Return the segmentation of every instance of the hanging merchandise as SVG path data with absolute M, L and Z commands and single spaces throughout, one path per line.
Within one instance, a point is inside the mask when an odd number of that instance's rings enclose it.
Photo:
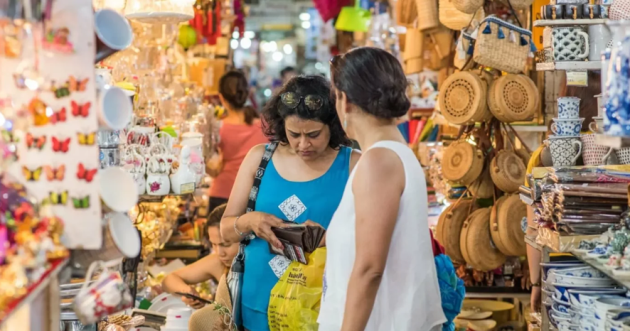
M 521 202 L 517 194 L 506 195 L 496 200 L 492 210 L 490 224 L 491 235 L 493 243 L 496 245 L 497 249 L 507 256 L 522 256 L 526 254 L 526 248 L 524 238 L 524 230 L 527 226 L 526 222 L 527 210 L 526 205 Z
M 452 30 L 460 31 L 462 29 L 469 26 L 476 21 L 481 21 L 485 16 L 484 9 L 480 8 L 474 13 L 468 14 L 461 11 L 456 8 L 452 0 L 439 0 L 439 21 L 445 26 Z
M 424 43 L 424 35 L 419 29 L 413 28 L 408 28 L 405 37 L 405 50 L 403 54 L 404 66 L 405 70 L 405 74 L 409 75 L 423 71 L 424 67 L 423 47 Z
M 442 165 L 443 177 L 451 181 L 466 185 L 471 184 L 479 177 L 482 172 L 484 164 L 484 158 L 481 150 L 466 141 L 460 140 L 449 145 L 443 154 Z
M 418 18 L 418 14 L 416 5 L 415 0 L 397 0 L 395 6 L 395 11 L 394 16 L 396 20 L 396 23 L 400 26 L 412 27 L 414 23 Z
M 446 208 L 439 217 L 436 235 L 438 241 L 444 246 L 445 252 L 455 263 L 465 263 L 465 260 L 462 254 L 460 246 L 460 239 L 462 227 L 467 217 L 473 209 L 474 201 L 471 199 L 464 200 L 462 199 Z
M 474 39 L 467 31 L 467 29 L 462 29 L 457 41 L 453 63 L 456 68 L 460 70 L 466 70 L 471 69 L 474 63 L 471 59 L 474 49 Z
M 536 50 L 532 40 L 532 35 L 531 31 L 518 27 L 493 16 L 489 16 L 483 20 L 478 30 L 477 37 L 474 48 L 473 59 L 478 64 L 510 73 L 520 73 L 526 70 L 528 56 L 533 54 Z
M 498 268 L 504 264 L 506 260 L 506 256 L 497 249 L 492 241 L 490 233 L 490 220 L 491 208 L 483 208 L 475 211 L 467 218 L 463 225 L 460 240 L 460 245 L 463 256 L 467 263 L 471 265 L 474 269 L 482 271 L 491 271 Z
M 495 185 L 501 190 L 507 193 L 512 193 L 517 192 L 520 186 L 524 183 L 526 168 L 521 158 L 512 151 L 504 150 L 500 150 L 492 160 L 491 163 L 491 169 L 490 174 Z
M 362 8 L 361 9 L 360 0 L 355 0 L 354 6 L 347 6 L 342 8 L 335 25 L 335 28 L 340 31 L 359 32 L 367 32 L 369 27 L 371 15 L 370 11 Z
M 477 10 L 483 6 L 484 0 L 452 0 L 452 3 L 455 8 L 460 11 L 467 14 L 474 14 Z
M 495 188 L 490 172 L 490 167 L 485 166 L 483 170 L 481 175 L 472 183 L 466 186 L 475 198 L 484 199 L 490 198 L 493 196 Z
M 438 99 L 439 105 L 443 116 L 451 123 L 459 125 L 485 121 L 490 119 L 491 115 L 486 104 L 487 80 L 485 74 L 479 75 L 471 71 L 464 71 L 452 74 L 442 83 Z
M 415 0 L 416 4 L 416 9 L 422 9 L 418 11 L 417 22 L 417 28 L 422 31 L 438 27 L 440 21 L 438 14 L 438 0 Z
M 535 114 L 539 106 L 539 95 L 538 90 L 534 82 L 528 77 L 524 75 L 517 75 L 509 74 L 496 79 L 491 83 L 487 98 L 487 103 L 490 110 L 495 117 L 502 122 L 507 123 L 517 121 L 522 121 L 531 119 Z

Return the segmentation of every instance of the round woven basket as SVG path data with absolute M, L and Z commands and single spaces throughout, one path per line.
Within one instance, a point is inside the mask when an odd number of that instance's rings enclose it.
M 485 11 L 481 8 L 474 13 L 469 14 L 461 11 L 456 8 L 452 0 L 439 0 L 439 21 L 445 26 L 450 29 L 458 31 L 468 26 L 473 18 L 478 19 L 480 22 L 485 16 Z M 420 14 L 423 10 L 419 10 Z
M 498 91 L 499 83 L 506 78 L 502 76 L 495 79 L 490 85 L 489 90 L 487 94 L 487 104 L 489 109 L 493 116 L 497 118 L 499 121 L 507 123 L 514 121 L 510 118 L 509 118 L 502 108 L 499 107 L 499 101 L 498 101 L 500 93 Z
M 501 190 L 507 193 L 513 193 L 518 191 L 520 186 L 524 184 L 526 168 L 522 160 L 518 155 L 511 151 L 501 150 L 496 154 L 491 163 L 491 169 L 490 174 L 495 185 Z
M 464 71 L 450 75 L 444 82 L 441 87 L 438 100 L 441 112 L 448 122 L 459 125 L 475 123 L 475 119 L 484 118 L 485 114 L 483 112 L 487 109 L 484 85 L 486 84 L 479 76 L 469 71 Z
M 452 0 L 452 3 L 455 8 L 460 11 L 467 14 L 474 14 L 479 8 L 483 6 L 484 1 L 482 0 Z
M 490 174 L 489 167 L 485 167 L 480 177 L 471 184 L 467 186 L 470 191 L 476 198 L 483 199 L 491 198 L 493 196 L 494 186 L 492 179 Z
M 473 201 L 471 200 L 461 200 L 459 203 L 451 205 L 444 210 L 440 216 L 438 221 L 436 239 L 441 243 L 445 250 L 446 255 L 450 257 L 454 263 L 464 263 L 465 261 L 460 248 L 460 237 L 463 224 L 467 217 Z
M 504 254 L 510 256 L 521 256 L 526 255 L 526 248 L 524 238 L 524 234 L 522 226 L 522 220 L 527 214 L 526 205 L 522 203 L 517 194 L 503 196 L 496 201 L 492 211 L 490 228 L 492 239 L 497 248 Z
M 491 240 L 490 229 L 490 216 L 491 212 L 490 208 L 483 208 L 477 210 L 470 215 L 464 223 L 460 238 L 460 245 L 463 255 L 466 260 L 474 269 L 482 271 L 490 271 L 499 267 L 505 263 L 506 256 L 497 249 L 493 244 Z
M 528 165 L 531 156 L 529 152 L 527 152 L 527 150 L 523 148 L 519 148 L 521 149 L 516 149 L 515 152 L 521 159 L 526 167 Z
M 442 171 L 443 177 L 450 181 L 457 182 L 464 185 L 468 185 L 478 178 L 483 169 L 483 157 L 482 152 L 472 145 L 464 141 L 456 141 L 446 148 L 442 160 Z
M 538 106 L 539 99 L 538 90 L 533 82 L 528 76 L 520 75 L 508 74 L 494 81 L 490 94 L 494 100 L 488 102 L 492 104 L 491 112 L 501 121 L 505 122 L 522 121 L 530 119 L 535 113 Z

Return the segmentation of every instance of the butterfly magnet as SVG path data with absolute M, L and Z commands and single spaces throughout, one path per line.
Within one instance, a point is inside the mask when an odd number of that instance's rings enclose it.
M 77 178 L 80 180 L 84 180 L 89 183 L 93 180 L 98 171 L 98 168 L 90 169 L 85 168 L 84 164 L 79 162 L 77 174 Z
M 30 132 L 28 133 L 27 133 L 25 137 L 26 145 L 28 149 L 36 149 L 41 151 L 44 147 L 46 142 L 46 136 L 44 135 L 37 137 L 33 136 Z
M 77 209 L 86 209 L 90 208 L 90 197 L 88 194 L 87 196 L 79 197 L 72 197 L 72 203 L 74 208 Z
M 52 146 L 53 152 L 60 153 L 66 153 L 69 151 L 70 141 L 71 143 L 71 138 L 65 138 L 65 139 L 57 137 L 53 137 L 51 138 L 52 142 Z
M 79 132 L 78 131 L 77 136 L 77 137 L 79 145 L 82 145 L 91 146 L 95 144 L 95 140 L 96 132 L 89 133 L 87 134 Z
M 46 175 L 47 180 L 50 181 L 63 181 L 65 176 L 65 165 L 62 165 L 56 168 L 48 165 L 43 167 L 43 169 Z
M 42 167 L 38 167 L 34 169 L 29 169 L 28 167 L 24 166 L 22 168 L 22 172 L 24 176 L 24 178 L 28 181 L 39 181 L 40 178 L 42 173 L 43 168 Z
M 90 102 L 84 103 L 85 104 L 80 104 L 72 100 L 71 105 L 72 111 L 71 111 L 73 116 L 76 117 L 80 117 L 87 118 L 89 115 L 91 104 Z
M 57 192 L 49 192 L 48 199 L 49 202 L 54 205 L 64 205 L 67 203 L 68 199 L 68 191 L 66 190 L 67 191 Z
M 51 116 L 49 116 L 49 119 L 50 123 L 55 124 L 62 122 L 66 122 L 67 118 L 67 111 L 65 107 L 62 108 L 62 109 L 56 112 L 53 112 Z

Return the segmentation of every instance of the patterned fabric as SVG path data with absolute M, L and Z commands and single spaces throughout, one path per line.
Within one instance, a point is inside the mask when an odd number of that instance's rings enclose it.
M 453 321 L 458 314 L 460 313 L 465 295 L 465 287 L 463 281 L 456 276 L 455 269 L 449 257 L 443 254 L 440 254 L 435 257 L 436 270 L 439 284 L 443 311 L 448 321 L 443 326 L 443 331 L 455 331 L 455 326 Z

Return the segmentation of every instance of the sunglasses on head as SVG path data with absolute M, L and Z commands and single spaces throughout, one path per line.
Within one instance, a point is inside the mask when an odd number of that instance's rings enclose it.
M 286 92 L 281 95 L 281 102 L 286 106 L 291 109 L 295 109 L 303 102 L 306 108 L 311 111 L 316 111 L 320 109 L 324 104 L 324 100 L 321 96 L 317 95 L 310 95 L 302 96 L 294 92 Z

